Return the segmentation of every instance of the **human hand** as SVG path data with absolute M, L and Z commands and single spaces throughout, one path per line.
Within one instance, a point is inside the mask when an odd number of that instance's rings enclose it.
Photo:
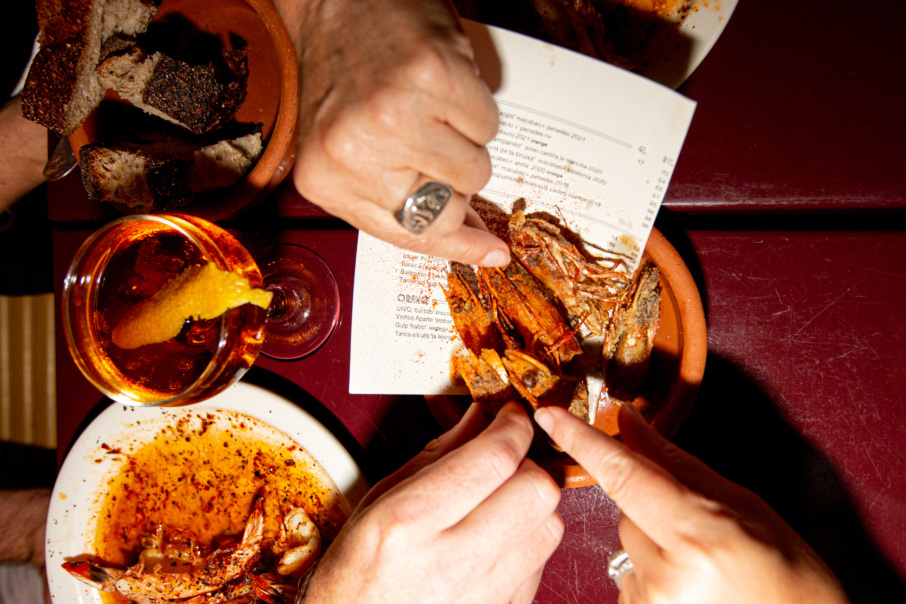
M 629 404 L 620 409 L 619 421 L 622 444 L 558 408 L 539 409 L 535 417 L 540 426 L 595 478 L 622 511 L 619 528 L 622 544 L 635 568 L 622 578 L 620 604 L 669 602 L 778 604 L 806 602 L 836 604 L 848 601 L 840 584 L 816 553 L 758 496 L 721 476 L 662 437 Z
M 48 158 L 48 132 L 46 128 L 22 116 L 21 99 L 17 96 L 6 103 L 0 110 L 0 212 L 13 204 L 26 194 L 44 182 L 43 170 Z
M 400 470 L 375 486 L 347 523 L 325 555 L 311 579 L 304 600 L 305 604 L 353 601 L 364 604 L 375 602 L 463 603 L 532 602 L 545 563 L 562 538 L 563 523 L 556 511 L 561 491 L 549 475 L 525 457 L 532 439 L 532 423 L 518 404 L 505 405 L 488 427 L 484 411 L 474 404 L 454 428 L 436 440 Z
M 479 78 L 471 44 L 459 25 L 457 16 L 444 0 L 322 0 L 276 0 L 276 4 L 295 43 L 300 65 L 299 134 L 293 181 L 301 195 L 367 233 L 409 250 L 474 264 L 503 267 L 510 260 L 507 245 L 490 233 L 468 203 L 472 194 L 480 190 L 491 177 L 491 159 L 485 145 L 494 138 L 498 125 L 498 109 L 485 83 Z M 402 228 L 394 216 L 406 198 L 430 180 L 449 185 L 454 193 L 443 212 L 423 234 L 415 235 Z

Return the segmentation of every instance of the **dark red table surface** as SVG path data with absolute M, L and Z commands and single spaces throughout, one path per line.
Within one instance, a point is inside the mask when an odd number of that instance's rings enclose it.
M 906 321 L 906 173 L 903 169 L 901 99 L 904 83 L 903 6 L 898 2 L 864 4 L 741 0 L 720 41 L 681 91 L 697 101 L 698 108 L 657 225 L 682 254 L 702 292 L 709 329 L 708 363 L 700 395 L 675 440 L 724 474 L 761 494 L 812 544 L 838 574 L 855 602 L 906 602 L 906 372 L 901 363 Z M 288 363 L 261 358 L 245 378 L 286 396 L 315 415 L 342 438 L 372 481 L 381 478 L 441 431 L 420 397 L 348 395 L 347 383 L 356 232 L 324 215 L 285 186 L 247 215 L 226 223 L 253 250 L 280 239 L 308 245 L 324 257 L 337 275 L 343 301 L 341 324 L 325 346 L 309 358 Z M 546 568 L 536 602 L 616 603 L 618 593 L 603 572 L 604 556 L 618 545 L 615 507 L 598 487 L 564 490 L 560 511 L 567 525 L 564 541 Z M 50 186 L 49 214 L 58 224 L 54 237 L 55 282 L 59 291 L 66 266 L 83 237 L 114 214 L 86 204 L 76 176 Z M 107 404 L 77 371 L 58 335 L 57 363 L 60 460 L 83 426 Z
M 906 92 L 906 35 L 906 4 L 893 0 L 859 3 L 811 0 L 741 0 L 715 47 L 679 91 L 699 103 L 665 203 L 672 209 L 692 212 L 840 210 L 902 208 L 906 205 L 906 183 L 902 176 L 903 97 Z
M 683 255 L 703 294 L 709 325 L 709 359 L 701 392 L 676 441 L 728 476 L 762 494 L 825 557 L 860 601 L 885 601 L 881 595 L 905 595 L 906 553 L 902 538 L 906 520 L 906 463 L 903 456 L 906 418 L 906 373 L 900 363 L 906 317 L 902 300 L 906 290 L 906 234 L 901 230 L 674 230 L 669 217 L 659 225 Z M 342 438 L 373 481 L 422 448 L 440 430 L 420 397 L 348 395 L 349 305 L 345 304 L 339 328 L 324 348 L 305 360 L 286 362 L 261 359 L 247 378 L 288 397 L 316 415 Z M 546 570 L 537 602 L 616 602 L 614 587 L 600 572 L 605 553 L 617 546 L 616 510 L 598 487 L 565 490 L 560 510 L 566 522 L 566 537 Z M 58 428 L 61 456 L 86 420 L 107 404 L 77 372 L 61 340 L 58 346 Z M 278 238 L 307 245 L 322 254 L 336 273 L 344 300 L 350 299 L 356 232 L 342 228 L 284 232 Z M 88 230 L 59 230 L 54 237 L 58 273 Z M 244 237 L 254 249 L 257 237 Z

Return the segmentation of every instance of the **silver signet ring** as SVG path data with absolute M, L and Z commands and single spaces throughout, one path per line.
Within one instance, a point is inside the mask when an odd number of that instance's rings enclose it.
M 627 553 L 621 548 L 607 555 L 607 571 L 608 575 L 615 583 L 618 590 L 621 589 L 621 585 L 624 575 L 633 570 L 634 566 Z
M 405 229 L 415 234 L 420 234 L 431 225 L 443 210 L 453 194 L 449 186 L 437 182 L 429 182 L 421 187 L 413 194 L 406 199 L 402 209 L 395 214 L 397 220 Z

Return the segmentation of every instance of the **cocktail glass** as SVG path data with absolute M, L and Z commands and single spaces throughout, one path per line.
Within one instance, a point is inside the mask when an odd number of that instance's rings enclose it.
M 78 250 L 64 281 L 62 307 L 64 334 L 73 359 L 86 378 L 109 398 L 128 405 L 182 405 L 208 399 L 239 380 L 255 361 L 260 351 L 285 360 L 310 354 L 326 341 L 339 318 L 339 298 L 335 279 L 326 264 L 314 253 L 300 246 L 282 245 L 267 251 L 263 258 L 266 277 L 249 251 L 224 229 L 197 217 L 175 214 L 124 216 L 97 230 Z M 213 320 L 187 320 L 177 338 L 128 350 L 120 348 L 111 342 L 112 329 L 131 307 L 154 294 L 189 266 L 210 263 L 248 279 L 250 287 L 268 289 L 275 295 L 268 310 L 248 303 L 229 310 Z

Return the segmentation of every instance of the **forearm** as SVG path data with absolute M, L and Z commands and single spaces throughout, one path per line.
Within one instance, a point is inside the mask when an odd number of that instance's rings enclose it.
M 19 97 L 15 97 L 0 109 L 0 211 L 8 207 L 28 192 L 44 182 L 43 171 L 48 155 L 47 140 L 48 134 L 45 128 L 23 117 Z
M 456 10 L 450 0 L 338 0 L 272 0 L 292 41 L 303 72 L 302 76 L 307 85 L 312 73 L 306 73 L 305 61 L 317 61 L 337 67 L 335 52 L 339 49 L 344 62 L 357 57 L 370 69 L 375 65 L 375 52 L 380 59 L 393 54 L 389 49 L 403 44 L 402 39 L 412 36 L 418 37 L 426 28 L 439 39 L 447 38 L 451 30 L 460 31 Z M 382 65 L 388 71 L 399 66 L 395 62 Z M 349 69 L 353 65 L 343 64 L 342 69 Z
M 8 490 L 0 491 L 0 533 L 3 537 L 0 541 L 0 562 L 28 562 L 39 567 L 44 566 L 44 548 L 46 520 L 51 493 L 48 489 L 34 489 L 32 490 Z

